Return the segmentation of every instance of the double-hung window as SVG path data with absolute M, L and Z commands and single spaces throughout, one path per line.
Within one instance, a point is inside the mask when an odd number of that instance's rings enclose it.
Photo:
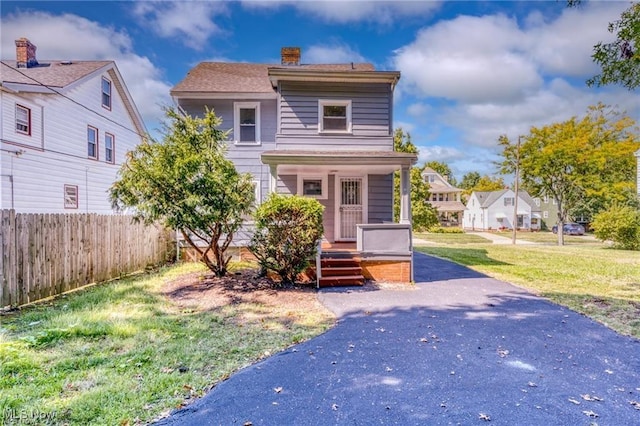
M 20 105 L 16 105 L 16 117 L 15 122 L 16 128 L 16 132 L 27 135 L 31 135 L 31 110 L 28 108 Z
M 351 102 L 350 100 L 319 100 L 319 113 L 318 111 L 319 121 L 318 126 L 319 132 L 328 132 L 349 133 L 352 131 Z
M 98 160 L 98 129 L 89 125 L 87 128 L 87 154 L 89 158 Z
M 512 197 L 505 197 L 504 200 L 504 206 L 514 206 L 515 204 L 515 199 Z
M 234 104 L 234 140 L 235 144 L 260 144 L 260 104 L 257 102 L 238 102 Z
M 105 153 L 105 162 L 110 163 L 115 163 L 115 137 L 109 133 L 105 133 L 104 137 Z
M 101 98 L 102 106 L 107 109 L 111 110 L 111 81 L 103 77 L 102 79 L 101 86 Z

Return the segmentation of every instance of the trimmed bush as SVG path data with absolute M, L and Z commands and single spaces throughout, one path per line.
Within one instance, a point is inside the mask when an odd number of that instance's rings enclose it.
M 299 273 L 303 271 L 308 265 L 310 260 L 316 255 L 317 245 L 323 234 L 323 225 L 322 220 L 324 207 L 315 199 L 298 196 L 271 194 L 269 198 L 258 208 L 255 214 L 256 229 L 248 248 L 254 254 L 262 268 L 275 272 L 280 276 L 282 285 L 294 283 Z
M 454 234 L 461 234 L 465 232 L 460 228 L 458 227 L 443 227 L 439 225 L 429 227 L 428 232 L 433 233 Z
M 607 210 L 597 214 L 591 224 L 594 233 L 597 238 L 604 241 L 607 240 L 612 241 L 615 248 L 630 250 L 640 250 L 640 213 L 637 209 L 627 206 L 613 205 Z

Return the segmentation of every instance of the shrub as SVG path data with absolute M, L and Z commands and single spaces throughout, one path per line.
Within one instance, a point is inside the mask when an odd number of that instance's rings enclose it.
M 595 216 L 591 226 L 597 238 L 604 241 L 609 240 L 613 242 L 613 246 L 617 248 L 631 250 L 640 250 L 640 213 L 637 209 L 627 206 L 613 205 L 609 209 L 599 213 Z
M 291 196 L 272 194 L 255 212 L 256 229 L 248 247 L 258 260 L 262 268 L 276 272 L 282 279 L 282 285 L 294 283 L 298 274 L 308 266 L 309 260 L 316 254 L 317 244 L 323 233 L 323 225 L 322 220 L 324 207 L 317 200 L 299 196 Z
M 443 227 L 439 225 L 429 227 L 428 232 L 433 233 L 455 234 L 461 234 L 465 232 L 460 228 L 458 227 Z

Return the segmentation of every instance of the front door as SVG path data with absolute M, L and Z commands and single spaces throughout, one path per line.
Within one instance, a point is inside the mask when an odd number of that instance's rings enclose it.
M 337 218 L 338 240 L 345 241 L 355 241 L 357 237 L 357 224 L 362 224 L 364 219 L 363 214 L 363 177 L 340 177 L 338 189 L 337 193 L 338 197 L 338 216 Z

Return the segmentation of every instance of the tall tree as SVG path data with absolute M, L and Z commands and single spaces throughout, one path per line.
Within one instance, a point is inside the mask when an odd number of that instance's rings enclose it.
M 616 35 L 616 39 L 609 43 L 600 42 L 594 46 L 592 58 L 601 68 L 601 73 L 587 80 L 588 86 L 599 86 L 611 84 L 619 84 L 632 91 L 640 86 L 640 3 L 634 1 L 631 6 L 621 14 L 620 19 L 610 23 L 608 27 L 609 32 Z
M 202 118 L 183 115 L 171 108 L 167 108 L 162 141 L 152 143 L 145 141 L 129 154 L 119 173 L 119 177 L 110 190 L 110 197 L 115 208 L 131 208 L 137 218 L 149 223 L 159 221 L 166 226 L 180 231 L 187 242 L 200 255 L 200 261 L 218 276 L 225 276 L 230 257 L 224 254 L 242 223 L 242 216 L 250 213 L 254 200 L 254 190 L 251 175 L 238 173 L 232 162 L 225 157 L 227 133 L 218 129 L 223 121 L 208 109 Z
M 469 196 L 474 192 L 495 191 L 504 189 L 506 185 L 502 177 L 492 177 L 488 175 L 480 175 L 480 173 L 474 171 L 468 173 L 463 176 L 462 180 L 458 186 L 463 189 L 462 196 L 463 201 L 465 204 Z
M 467 173 L 463 176 L 461 181 L 458 186 L 463 189 L 472 189 L 478 183 L 481 178 L 481 177 L 480 173 L 476 171 L 472 171 Z
M 551 124 L 540 128 L 532 127 L 528 136 L 524 136 L 520 151 L 521 176 L 524 186 L 537 195 L 551 197 L 557 201 L 558 209 L 558 244 L 564 244 L 562 226 L 575 211 L 583 204 L 585 199 L 596 197 L 616 198 L 622 194 L 619 190 L 621 182 L 628 181 L 633 174 L 633 154 L 640 146 L 634 131 L 636 123 L 626 115 L 616 113 L 604 105 L 599 104 L 590 108 L 584 117 L 580 119 L 574 117 L 564 122 Z M 503 138 L 503 155 L 502 171 L 509 172 L 515 153 L 513 145 Z
M 410 171 L 411 199 L 412 224 L 414 229 L 419 231 L 423 231 L 438 223 L 437 211 L 431 205 L 427 203 L 429 196 L 429 186 L 422 176 L 422 169 L 418 167 L 412 167 Z M 398 152 L 404 152 L 418 154 L 418 150 L 411 140 L 411 135 L 401 128 L 397 128 L 394 133 L 394 149 Z M 393 208 L 394 218 L 397 222 L 400 215 L 400 176 L 398 171 L 394 175 L 394 204 Z
M 437 161 L 433 160 L 435 161 L 430 161 L 425 163 L 425 167 L 428 167 L 432 169 L 442 176 L 446 178 L 451 185 L 456 186 L 457 184 L 456 180 L 450 167 L 446 163 Z

